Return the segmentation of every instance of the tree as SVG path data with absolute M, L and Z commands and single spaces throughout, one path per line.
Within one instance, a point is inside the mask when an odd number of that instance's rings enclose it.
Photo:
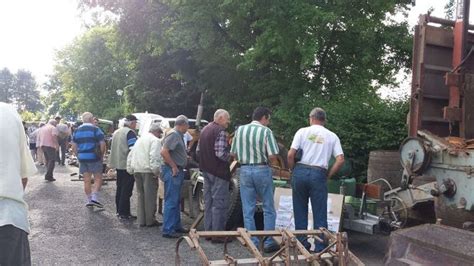
M 18 70 L 16 74 L 12 74 L 9 69 L 5 68 L 0 71 L 0 101 L 11 103 L 15 104 L 18 109 L 25 110 L 32 112 L 36 112 L 42 109 L 39 92 L 37 89 L 37 85 L 35 80 L 30 71 L 24 70 Z
M 121 43 L 136 63 L 134 84 L 145 84 L 148 89 L 133 96 L 133 102 L 138 104 L 152 97 L 163 98 L 162 92 L 167 91 L 171 102 L 180 93 L 170 76 L 198 92 L 206 89 L 215 107 L 223 107 L 229 110 L 236 123 L 248 123 L 251 110 L 259 105 L 270 106 L 275 111 L 273 127 L 278 135 L 288 142 L 293 131 L 306 124 L 306 117 L 312 107 L 319 105 L 327 108 L 330 113 L 341 112 L 354 118 L 361 118 L 386 109 L 393 111 L 393 117 L 404 117 L 406 110 L 405 103 L 388 103 L 381 100 L 375 93 L 379 86 L 395 84 L 394 75 L 401 69 L 409 69 L 411 61 L 411 38 L 406 20 L 396 21 L 390 18 L 397 13 L 406 14 L 411 0 L 364 1 L 350 0 L 335 1 L 287 0 L 268 1 L 252 0 L 248 1 L 232 0 L 160 0 L 152 1 L 140 0 L 120 1 L 106 0 L 100 1 L 82 0 L 82 5 L 84 9 L 100 6 L 117 15 Z M 405 131 L 403 127 L 397 127 L 388 142 L 378 141 L 373 146 L 360 142 L 352 143 L 353 139 L 365 139 L 343 134 L 342 143 L 348 154 L 359 156 L 359 151 L 368 154 L 367 148 L 380 148 L 393 145 Z M 352 132 L 360 132 L 365 137 L 378 138 L 386 116 L 373 116 L 377 118 L 370 121 L 377 126 L 369 127 L 362 121 L 335 120 L 331 127 L 340 130 L 350 127 Z M 167 86 L 156 86 L 163 81 L 171 81 Z M 148 75 L 150 61 L 152 66 L 154 75 Z M 159 73 L 163 78 L 149 79 Z
M 37 85 L 35 80 L 30 71 L 22 70 L 18 70 L 16 74 L 15 85 L 14 84 L 15 89 L 13 93 L 13 96 L 18 107 L 23 110 L 27 110 L 31 112 L 36 112 L 43 108 L 40 101 L 40 95 L 37 89 Z
M 5 102 L 7 103 L 12 102 L 13 98 L 13 94 L 15 83 L 15 78 L 13 74 L 11 73 L 9 69 L 5 68 L 0 71 L 0 100 L 1 102 Z
M 123 116 L 126 109 L 126 103 L 122 106 L 120 97 L 115 91 L 126 88 L 133 89 L 129 84 L 129 65 L 124 54 L 121 53 L 116 41 L 116 33 L 113 27 L 106 26 L 92 28 L 74 41 L 71 45 L 60 51 L 57 55 L 54 77 L 58 81 L 49 81 L 54 93 L 58 88 L 63 95 L 56 100 L 63 103 L 52 102 L 52 106 L 59 106 L 63 109 L 71 110 L 77 114 L 81 113 L 85 111 L 89 111 L 98 116 L 111 119 L 116 119 Z
M 59 79 L 57 75 L 54 74 L 49 76 L 49 78 L 46 82 L 41 85 L 43 89 L 48 92 L 48 96 L 43 99 L 44 104 L 46 108 L 45 113 L 50 116 L 54 116 L 59 115 L 68 120 L 74 121 L 77 117 L 77 113 L 67 104 L 61 80 Z

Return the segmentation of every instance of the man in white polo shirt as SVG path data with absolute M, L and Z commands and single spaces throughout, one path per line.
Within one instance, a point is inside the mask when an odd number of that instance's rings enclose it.
M 326 120 L 326 114 L 324 110 L 320 108 L 314 108 L 311 112 L 309 118 L 310 126 L 298 130 L 294 137 L 288 156 L 289 169 L 293 169 L 292 174 L 292 194 L 295 225 L 295 230 L 306 230 L 308 226 L 308 199 L 310 199 L 313 213 L 313 228 L 316 229 L 322 227 L 327 228 L 327 202 L 328 194 L 326 181 L 339 170 L 344 163 L 344 157 L 342 148 L 338 136 L 324 127 Z M 328 174 L 328 162 L 333 155 L 336 159 Z M 310 245 L 304 237 L 297 237 L 308 250 Z M 299 161 L 295 165 L 295 156 L 298 150 L 302 150 L 302 155 Z M 320 252 L 325 246 L 319 242 L 316 246 L 316 251 Z
M 28 241 L 29 225 L 27 215 L 27 206 L 23 198 L 24 192 L 27 182 L 27 177 L 33 175 L 37 170 L 30 152 L 27 146 L 27 141 L 20 117 L 13 107 L 5 103 L 0 102 L 0 139 L 2 142 L 0 150 L 0 265 L 31 265 L 29 242 Z

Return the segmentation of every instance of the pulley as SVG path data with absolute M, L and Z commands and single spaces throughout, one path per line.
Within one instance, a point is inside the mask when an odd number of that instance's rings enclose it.
M 426 148 L 422 139 L 417 137 L 407 137 L 402 143 L 400 147 L 400 158 L 402 166 L 408 171 L 412 173 L 421 174 L 427 167 L 430 164 L 431 158 L 429 151 Z

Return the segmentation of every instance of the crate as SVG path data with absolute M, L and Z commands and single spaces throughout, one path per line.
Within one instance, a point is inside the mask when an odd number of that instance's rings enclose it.
M 344 202 L 346 203 L 344 204 L 350 204 L 354 209 L 357 213 L 360 209 L 360 207 L 362 203 L 362 199 L 360 198 L 355 197 L 351 196 L 345 196 Z M 375 215 L 377 215 L 377 203 L 376 201 L 367 199 L 366 202 L 367 207 L 366 209 L 368 213 Z

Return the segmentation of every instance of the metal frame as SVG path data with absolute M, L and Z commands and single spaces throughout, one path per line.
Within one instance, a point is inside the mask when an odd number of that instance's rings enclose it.
M 235 265 L 244 263 L 247 264 L 270 265 L 276 263 L 286 265 L 290 265 L 294 262 L 306 262 L 311 265 L 318 265 L 322 264 L 335 265 L 364 265 L 360 260 L 349 251 L 347 234 L 345 232 L 333 234 L 323 227 L 318 230 L 302 230 L 292 231 L 284 229 L 269 231 L 248 231 L 243 228 L 239 228 L 235 231 L 205 231 L 199 232 L 195 229 L 191 230 L 188 236 L 183 236 L 177 241 L 175 249 L 176 254 L 175 261 L 175 265 L 180 265 L 180 261 L 179 248 L 182 242 L 186 242 L 190 248 L 198 252 L 200 261 L 204 265 Z M 218 260 L 210 261 L 199 241 L 202 238 L 221 238 L 225 239 L 223 260 Z M 272 237 L 281 238 L 280 249 L 270 256 L 266 257 L 262 254 L 263 244 L 258 249 L 251 240 L 252 236 L 260 238 L 262 244 L 265 238 Z M 227 240 L 231 238 L 235 238 L 252 254 L 253 258 L 236 259 L 229 254 L 227 247 Z M 321 243 L 328 242 L 328 246 L 320 252 L 316 253 L 311 253 L 297 240 L 297 236 L 308 236 Z
M 473 122 L 471 116 L 473 109 L 469 93 L 472 85 L 466 82 L 466 74 L 474 74 L 474 59 L 471 55 L 474 48 L 474 25 L 468 25 L 470 0 L 463 0 L 463 5 L 459 7 L 463 14 L 454 21 L 433 17 L 428 14 L 420 16 L 419 22 L 415 29 L 413 50 L 411 95 L 409 125 L 409 136 L 416 136 L 418 130 L 428 130 L 441 137 L 452 136 L 458 136 L 464 138 L 474 138 Z

